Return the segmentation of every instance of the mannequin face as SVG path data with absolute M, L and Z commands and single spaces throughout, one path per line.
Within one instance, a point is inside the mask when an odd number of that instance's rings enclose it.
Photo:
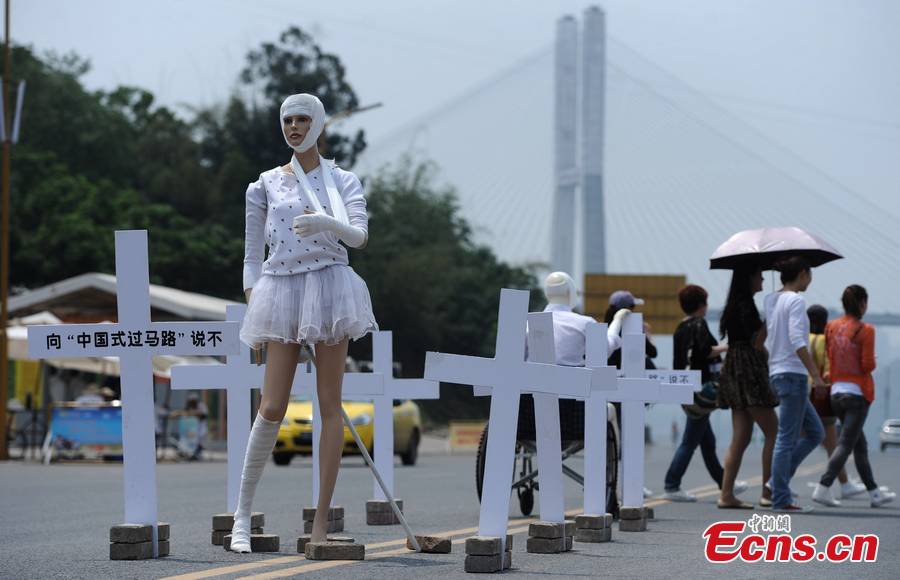
M 293 147 L 299 146 L 310 129 L 311 122 L 311 118 L 305 115 L 286 116 L 283 120 L 283 130 L 284 134 L 287 139 L 289 144 Z

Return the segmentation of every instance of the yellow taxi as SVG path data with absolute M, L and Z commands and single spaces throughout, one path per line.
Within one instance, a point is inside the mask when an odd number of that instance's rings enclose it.
M 273 454 L 273 460 L 278 465 L 288 465 L 295 454 L 310 455 L 312 451 L 312 403 L 307 400 L 291 400 L 278 434 Z M 413 465 L 417 462 L 418 449 L 422 432 L 420 411 L 418 405 L 409 399 L 404 401 L 394 401 L 393 411 L 394 427 L 394 453 L 399 455 L 404 465 Z M 350 418 L 370 454 L 373 452 L 374 425 L 374 405 L 370 402 L 355 402 L 345 401 L 342 406 Z M 360 453 L 349 429 L 344 426 L 344 453 Z

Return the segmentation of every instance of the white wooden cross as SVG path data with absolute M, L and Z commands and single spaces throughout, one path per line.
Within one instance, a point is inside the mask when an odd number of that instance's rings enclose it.
M 510 488 L 513 471 L 520 394 L 524 392 L 586 397 L 591 389 L 593 373 L 588 369 L 525 361 L 526 331 L 529 295 L 527 291 L 503 289 L 501 293 L 495 357 L 488 358 L 428 352 L 426 358 L 425 379 L 479 387 L 492 387 L 484 482 L 479 522 L 479 535 L 500 537 L 504 550 L 509 512 Z M 560 447 L 557 443 L 554 455 L 560 459 Z
M 321 418 L 318 405 L 316 381 L 317 373 L 314 365 L 310 363 L 297 368 L 291 394 L 309 397 L 312 402 L 312 419 L 313 425 L 312 436 L 312 460 L 313 468 L 312 479 L 312 506 L 318 506 L 319 490 L 319 446 L 321 434 Z M 383 395 L 385 390 L 384 375 L 380 372 L 364 373 L 353 372 L 344 374 L 342 386 L 342 398 L 346 400 L 357 400 L 361 398 L 370 398 Z M 332 506 L 335 500 L 332 496 Z
M 177 322 L 155 323 L 151 321 L 147 232 L 143 230 L 115 231 L 118 323 L 28 326 L 29 356 L 33 358 L 51 358 L 116 356 L 120 358 L 123 419 L 123 466 L 125 523 L 153 525 L 153 555 L 158 557 L 156 452 L 155 447 L 155 416 L 152 359 L 153 355 L 229 355 L 239 353 L 238 325 L 233 322 Z
M 662 387 L 659 371 L 646 370 L 646 338 L 643 332 L 643 321 L 640 313 L 631 313 L 623 322 L 623 331 L 621 373 L 623 377 L 618 379 L 618 389 L 608 400 L 621 402 L 622 419 L 623 506 L 643 507 L 645 423 L 645 403 L 661 402 L 672 403 L 690 403 L 693 399 L 694 384 Z M 649 372 L 654 378 L 647 378 Z
M 560 394 L 536 392 L 533 394 L 534 404 L 538 471 L 540 475 L 539 497 L 540 501 L 540 520 L 561 523 L 565 522 L 563 478 L 561 448 L 561 428 L 559 414 L 559 404 Z M 556 353 L 552 312 L 528 314 L 528 361 L 556 365 Z M 612 391 L 617 385 L 614 369 L 585 369 L 591 371 L 591 389 L 585 398 L 580 388 L 563 395 L 566 398 L 589 399 L 593 391 Z
M 373 334 L 373 370 L 383 376 L 385 390 L 382 394 L 367 398 L 361 396 L 358 400 L 372 400 L 374 405 L 374 461 L 377 469 L 390 493 L 394 495 L 394 434 L 393 403 L 395 399 L 440 399 L 439 382 L 422 379 L 396 379 L 393 375 L 392 331 L 378 331 Z M 375 499 L 386 501 L 385 495 L 373 474 L 373 493 Z M 358 399 L 354 395 L 347 399 Z
M 616 390 L 593 389 L 585 402 L 584 457 L 584 514 L 604 515 L 607 511 L 607 428 L 608 418 L 607 405 Z M 604 372 L 613 389 L 618 388 L 617 369 L 608 365 L 608 324 L 591 323 L 586 326 L 586 366 L 597 372 Z
M 250 356 L 251 348 L 241 341 L 239 354 L 226 356 L 226 364 L 196 365 L 174 365 L 171 370 L 171 386 L 173 390 L 226 389 L 227 416 L 227 481 L 226 494 L 227 512 L 233 513 L 237 510 L 242 468 L 248 442 L 252 420 L 250 414 L 252 389 L 262 389 L 264 374 L 264 367 L 253 363 Z M 226 320 L 240 324 L 246 312 L 247 306 L 242 304 L 226 306 Z

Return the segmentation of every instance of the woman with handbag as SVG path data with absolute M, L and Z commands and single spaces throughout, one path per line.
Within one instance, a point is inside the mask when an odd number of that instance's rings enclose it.
M 681 489 L 681 480 L 696 450 L 699 445 L 707 471 L 721 489 L 724 471 L 716 453 L 716 439 L 708 417 L 717 407 L 716 402 L 719 376 L 722 363 L 722 354 L 727 351 L 727 345 L 719 345 L 709 329 L 706 319 L 708 293 L 701 286 L 689 285 L 680 290 L 678 296 L 680 305 L 686 316 L 675 330 L 673 337 L 673 368 L 679 370 L 688 368 L 701 371 L 702 390 L 694 394 L 694 404 L 682 406 L 687 417 L 681 442 L 675 453 L 665 476 L 664 489 L 664 498 L 676 502 L 695 502 L 697 497 Z M 747 482 L 739 481 L 734 484 L 735 494 L 748 488 Z
M 835 451 L 831 454 L 826 472 L 816 486 L 812 496 L 813 501 L 831 507 L 838 507 L 841 503 L 833 498 L 830 488 L 852 451 L 857 470 L 870 495 L 870 507 L 879 507 L 893 500 L 897 494 L 880 490 L 875 481 L 868 457 L 867 441 L 863 429 L 869 408 L 874 399 L 874 382 L 871 374 L 876 369 L 875 348 L 875 330 L 873 326 L 862 321 L 868 307 L 868 294 L 862 286 L 852 285 L 845 289 L 842 298 L 845 315 L 828 323 L 826 327 L 826 347 L 831 373 L 831 403 L 833 411 L 842 424 L 842 428 Z

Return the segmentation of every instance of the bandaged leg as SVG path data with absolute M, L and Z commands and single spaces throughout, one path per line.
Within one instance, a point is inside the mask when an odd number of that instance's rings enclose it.
M 243 467 L 238 505 L 232 530 L 231 551 L 245 553 L 251 552 L 250 542 L 251 506 L 254 494 L 259 480 L 266 463 L 273 449 L 280 426 L 280 422 L 268 420 L 258 414 L 252 428 Z

